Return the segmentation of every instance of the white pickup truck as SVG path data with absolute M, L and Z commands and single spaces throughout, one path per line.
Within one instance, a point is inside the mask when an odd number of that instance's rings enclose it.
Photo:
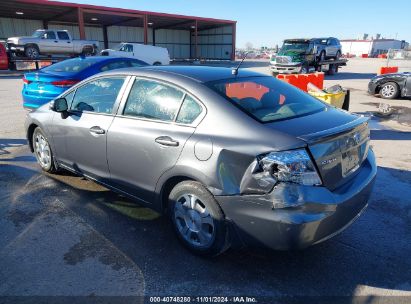
M 6 46 L 7 50 L 12 54 L 20 55 L 23 54 L 31 59 L 37 59 L 41 54 L 44 55 L 63 54 L 72 55 L 76 54 L 95 55 L 99 46 L 99 41 L 83 40 L 73 40 L 69 32 L 66 30 L 38 29 L 31 36 L 25 37 L 12 37 L 7 39 Z

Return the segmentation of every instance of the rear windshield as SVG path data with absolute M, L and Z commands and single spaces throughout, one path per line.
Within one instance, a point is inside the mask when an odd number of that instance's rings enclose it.
M 260 122 L 269 122 L 293 118 L 300 116 L 306 115 L 324 110 L 325 106 L 322 102 L 298 89 L 272 77 L 246 77 L 248 78 L 228 79 L 207 83 L 211 88 Z
M 51 72 L 61 72 L 76 73 L 81 71 L 89 67 L 97 61 L 89 58 L 87 59 L 71 59 L 62 61 L 49 66 L 43 69 L 44 71 Z

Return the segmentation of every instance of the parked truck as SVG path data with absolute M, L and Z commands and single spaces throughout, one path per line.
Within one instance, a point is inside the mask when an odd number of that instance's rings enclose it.
M 9 54 L 19 56 L 25 56 L 31 59 L 36 59 L 41 55 L 52 55 L 56 54 L 77 55 L 81 54 L 86 55 L 95 55 L 99 46 L 99 42 L 90 40 L 74 40 L 69 32 L 66 30 L 38 29 L 31 36 L 23 37 L 12 37 L 7 39 L 6 46 Z
M 273 75 L 280 74 L 303 73 L 308 73 L 314 71 L 323 71 L 331 75 L 337 73 L 340 66 L 346 65 L 347 59 L 341 59 L 341 46 L 337 38 L 330 37 L 328 38 L 296 39 L 289 39 L 285 40 L 277 55 L 272 57 L 270 61 L 270 69 Z

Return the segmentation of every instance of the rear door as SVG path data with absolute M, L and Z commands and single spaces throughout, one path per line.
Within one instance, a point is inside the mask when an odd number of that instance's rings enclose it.
M 69 104 L 69 111 L 68 115 L 56 113 L 53 119 L 53 125 L 52 134 L 55 147 L 56 155 L 60 163 L 79 172 L 86 174 L 92 177 L 104 181 L 108 181 L 109 175 L 106 154 L 107 136 L 109 128 L 114 118 L 113 113 L 117 110 L 118 104 L 124 90 L 126 81 L 128 78 L 120 76 L 108 76 L 91 80 L 67 95 L 66 98 Z
M 129 193 L 146 202 L 152 201 L 156 184 L 161 175 L 167 170 L 173 167 L 177 161 L 186 141 L 194 132 L 196 123 L 201 115 L 205 113 L 204 107 L 192 97 L 179 88 L 156 80 L 136 78 L 132 85 L 128 96 L 123 103 L 109 130 L 107 148 L 107 158 L 112 180 L 115 186 Z

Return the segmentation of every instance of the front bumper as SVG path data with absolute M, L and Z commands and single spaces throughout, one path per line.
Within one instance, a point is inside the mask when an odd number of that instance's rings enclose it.
M 276 73 L 283 74 L 287 74 L 300 73 L 301 69 L 301 64 L 291 65 L 272 64 L 270 64 L 270 68 L 271 72 Z
M 277 250 L 298 249 L 307 247 L 325 240 L 340 232 L 350 225 L 361 213 L 366 207 L 375 179 L 377 170 L 374 154 L 370 148 L 367 158 L 363 163 L 355 176 L 348 182 L 334 191 L 330 191 L 325 187 L 302 186 L 295 184 L 278 184 L 270 194 L 262 195 L 216 196 L 228 220 L 233 223 L 234 230 L 245 245 L 262 245 Z M 297 207 L 278 208 L 274 206 L 282 206 L 291 205 L 297 202 L 305 202 Z
M 377 93 L 377 86 L 378 86 L 376 82 L 374 82 L 370 81 L 368 85 L 368 93 L 373 95 Z
M 11 43 L 7 43 L 6 45 L 6 49 L 9 51 L 14 52 L 24 52 L 25 47 L 23 46 L 25 45 L 19 45 Z

